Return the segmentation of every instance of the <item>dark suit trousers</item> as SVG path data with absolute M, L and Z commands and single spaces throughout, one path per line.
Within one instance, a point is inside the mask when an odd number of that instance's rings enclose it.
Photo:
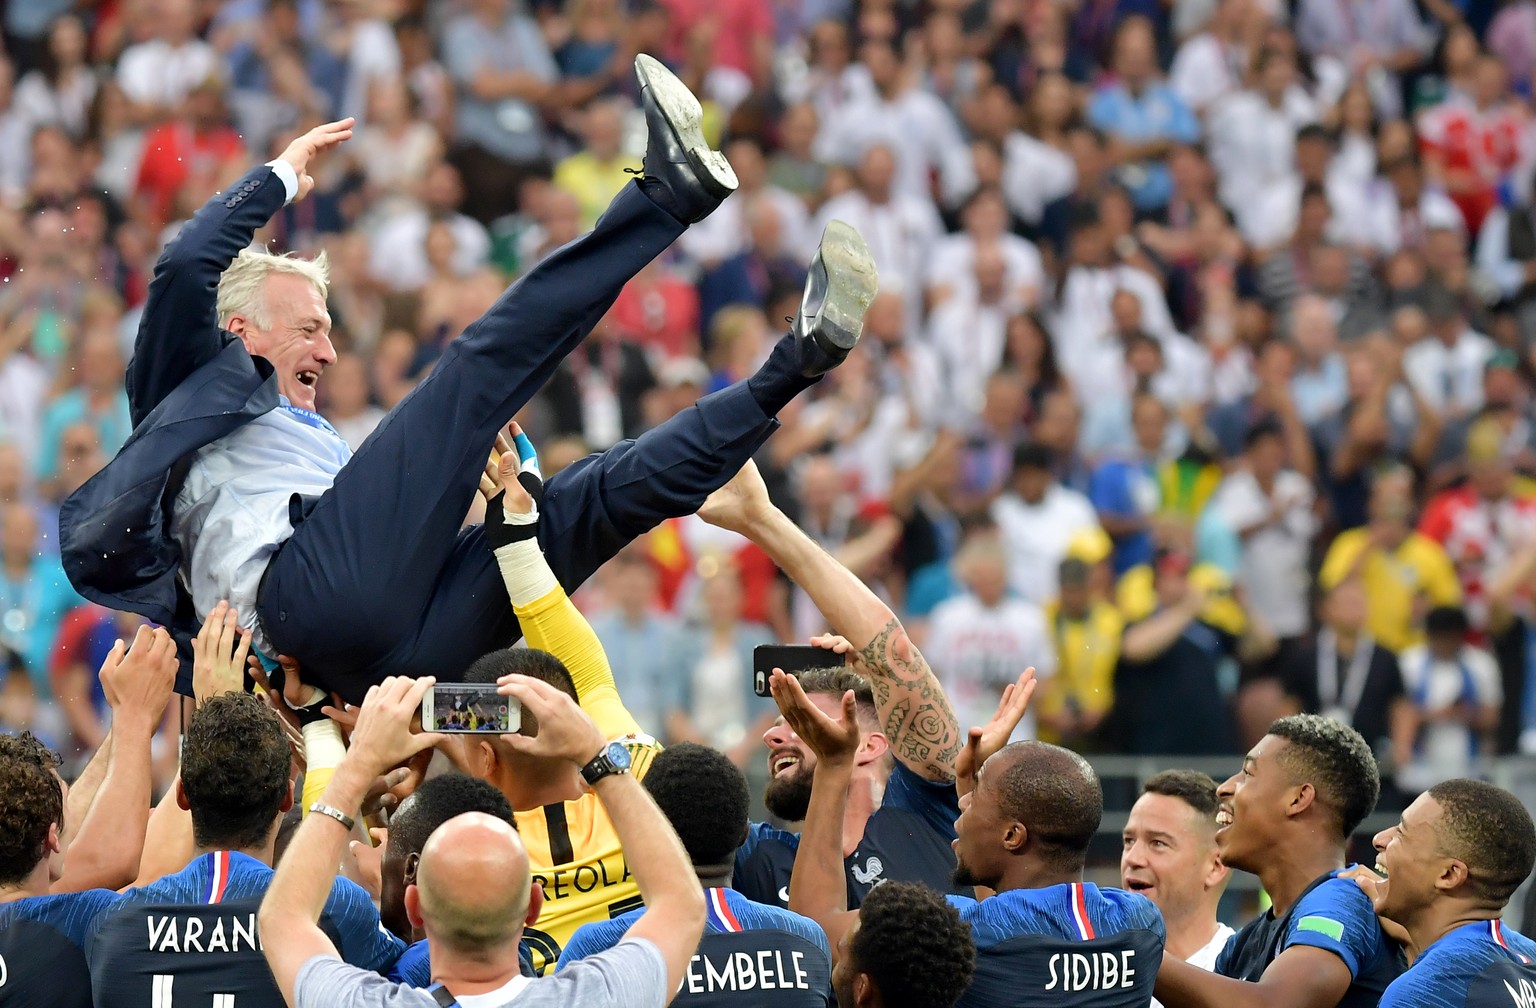
M 307 678 L 358 703 L 370 684 L 395 674 L 456 679 L 482 654 L 512 644 L 522 635 L 481 528 L 460 529 L 498 430 L 536 393 L 612 304 L 624 284 L 684 230 L 630 182 L 589 234 L 561 248 L 509 288 L 491 309 L 449 346 L 429 376 L 387 416 L 307 514 L 268 566 L 258 605 L 263 628 L 277 652 L 298 658 Z M 694 512 L 708 494 L 728 480 L 776 428 L 742 383 L 711 396 L 636 440 L 623 442 L 556 475 L 547 483 L 539 537 L 556 577 L 570 591 L 627 543 L 667 518 Z

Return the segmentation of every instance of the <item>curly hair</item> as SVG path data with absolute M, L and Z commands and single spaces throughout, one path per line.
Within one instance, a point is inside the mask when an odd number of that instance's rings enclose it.
M 969 986 L 975 967 L 976 949 L 971 929 L 938 892 L 917 883 L 891 881 L 878 885 L 864 898 L 859 911 L 859 925 L 848 947 L 854 972 L 865 973 L 880 991 L 885 1008 L 951 1008 Z
M 1342 837 L 1347 840 L 1375 808 L 1380 792 L 1379 770 L 1370 746 L 1356 730 L 1337 720 L 1314 714 L 1298 714 L 1275 720 L 1267 732 L 1291 743 L 1279 754 L 1278 763 L 1298 783 L 1312 783 L 1321 801 L 1335 812 Z
M 1536 825 L 1520 801 L 1510 792 L 1487 783 L 1469 779 L 1454 779 L 1432 786 L 1427 793 L 1441 808 L 1442 817 L 1438 828 L 1446 853 L 1467 864 L 1470 884 L 1481 898 L 1503 905 L 1531 872 L 1536 862 Z
M 251 694 L 227 693 L 206 699 L 188 721 L 182 752 L 181 784 L 190 808 L 195 842 L 202 848 L 243 849 L 262 845 L 271 832 L 289 793 L 291 751 L 277 714 Z
M 693 864 L 702 867 L 729 865 L 747 833 L 750 807 L 749 791 L 745 776 L 724 754 L 706 746 L 690 743 L 680 743 L 668 747 L 655 756 L 642 783 L 678 834 Z
M 0 884 L 14 884 L 25 880 L 47 854 L 46 845 L 50 826 L 63 823 L 63 789 L 55 771 L 61 760 L 28 731 L 17 734 L 0 734 Z

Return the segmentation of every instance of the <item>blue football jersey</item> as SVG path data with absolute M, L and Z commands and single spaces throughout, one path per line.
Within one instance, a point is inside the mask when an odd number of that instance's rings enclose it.
M 429 943 L 424 939 L 410 944 L 387 973 L 387 979 L 416 988 L 428 988 L 432 982 Z M 519 945 L 518 954 L 520 971 L 523 976 L 533 977 L 538 975 L 535 970 L 528 940 L 524 938 Z
M 1315 880 L 1287 912 L 1277 918 L 1268 910 L 1232 936 L 1216 962 L 1215 973 L 1255 982 L 1285 949 L 1297 945 L 1319 948 L 1336 954 L 1349 969 L 1353 980 L 1339 1008 L 1374 1008 L 1387 986 L 1403 971 L 1405 963 L 1401 951 L 1383 932 L 1370 900 L 1352 879 L 1342 878 L 1336 870 Z
M 1102 889 L 1088 882 L 1034 889 L 1009 890 L 979 902 L 969 897 L 949 896 L 949 901 L 972 928 L 978 953 L 973 981 L 959 1002 L 960 1008 L 1010 1008 L 1032 1004 L 1086 1008 L 1148 1008 L 1166 937 L 1165 924 L 1157 907 L 1147 897 L 1117 889 Z
M 1388 986 L 1380 1001 L 1381 1008 L 1527 1008 L 1536 1005 L 1536 942 L 1517 932 L 1504 928 L 1499 920 L 1487 920 L 1462 925 L 1428 946 L 1410 968 Z
M 118 894 L 108 890 L 89 890 L 84 892 L 24 898 L 0 906 L 0 1006 L 7 1008 L 92 1008 L 91 981 L 84 948 L 95 918 L 119 900 Z
M 870 889 L 884 881 L 917 881 L 941 892 L 952 890 L 954 823 L 959 816 L 958 799 L 953 782 L 926 781 L 897 760 L 889 777 L 880 808 L 872 814 L 856 849 L 844 859 L 849 909 L 856 909 Z M 788 890 L 800 835 L 755 822 L 745 843 L 737 850 L 732 887 L 754 903 L 788 908 Z
M 111 909 L 98 917 L 87 948 L 96 1008 L 169 1008 L 178 1001 L 194 1006 L 236 1003 L 241 1008 L 284 1008 L 285 1004 L 262 955 L 256 917 L 274 871 L 258 860 L 236 852 L 218 851 L 198 856 L 187 867 L 152 884 L 127 891 Z M 405 945 L 383 927 L 367 892 L 347 879 L 336 878 L 319 923 L 347 963 L 381 972 L 398 959 Z
M 690 962 L 684 981 L 672 1003 L 690 1008 L 742 1008 L 749 1005 L 771 1004 L 785 1008 L 826 1008 L 832 1004 L 830 953 L 825 933 L 813 920 L 781 908 L 755 903 L 732 889 L 706 889 L 706 925 L 697 951 Z M 632 910 L 609 921 L 583 925 L 562 952 L 559 968 L 615 946 L 644 910 Z

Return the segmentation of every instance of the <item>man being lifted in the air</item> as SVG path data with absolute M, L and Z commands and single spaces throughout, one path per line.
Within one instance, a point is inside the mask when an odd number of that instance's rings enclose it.
M 644 177 L 625 186 L 590 233 L 553 253 L 521 279 L 446 349 L 431 375 L 397 406 L 355 454 L 315 411 L 315 385 L 336 355 L 329 339 L 325 265 L 246 250 L 254 235 L 282 206 L 311 192 L 311 160 L 351 136 L 351 119 L 317 127 L 206 203 L 164 253 L 154 273 L 126 382 L 136 431 L 115 459 L 64 504 L 60 542 L 69 579 L 88 599 L 169 625 L 183 646 L 219 600 L 230 599 L 260 654 L 297 658 L 308 681 L 359 702 L 369 685 L 389 675 L 458 675 L 480 656 L 521 636 L 480 528 L 460 529 L 498 430 L 532 397 L 611 305 L 625 282 L 737 187 L 733 170 L 703 138 L 699 102 L 663 65 L 643 54 L 635 60 L 649 133 Z M 853 229 L 833 221 L 813 261 L 800 316 L 755 376 L 707 398 L 635 441 L 621 443 L 556 475 L 547 486 L 541 535 L 553 571 L 572 590 L 631 539 L 667 518 L 695 512 L 708 494 L 728 480 L 776 428 L 775 413 L 843 359 L 856 342 L 877 281 L 868 250 Z

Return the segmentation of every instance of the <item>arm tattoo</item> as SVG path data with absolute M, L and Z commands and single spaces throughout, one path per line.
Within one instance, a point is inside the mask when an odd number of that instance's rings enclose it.
M 860 650 L 860 657 L 870 673 L 871 686 L 884 731 L 898 758 L 915 772 L 930 780 L 954 780 L 956 760 L 963 742 L 957 718 L 941 685 L 896 618 L 892 618 L 870 643 Z

